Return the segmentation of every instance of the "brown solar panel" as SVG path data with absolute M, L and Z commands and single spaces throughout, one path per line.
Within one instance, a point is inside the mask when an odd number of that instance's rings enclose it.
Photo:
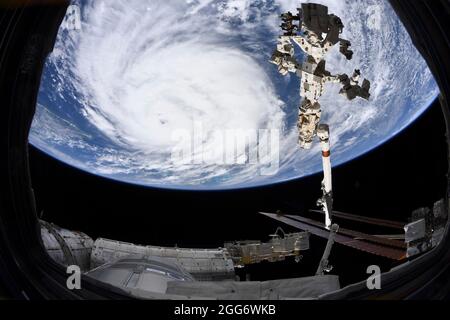
M 396 221 L 392 221 L 383 219 L 367 217 L 335 211 L 333 211 L 332 216 L 343 219 L 358 222 L 374 225 L 391 228 L 400 230 L 404 230 L 404 227 L 406 223 Z M 323 214 L 323 212 L 318 210 L 310 210 L 310 212 L 316 213 Z
M 341 228 L 339 228 L 339 234 L 346 235 L 359 240 L 364 240 L 382 245 L 402 249 L 406 249 L 407 247 L 406 243 L 401 241 L 388 239 L 352 230 Z M 311 219 L 304 218 L 300 216 L 287 215 L 285 216 L 289 218 L 295 220 L 313 225 L 320 228 L 323 227 L 323 223 L 321 223 Z
M 394 260 L 402 260 L 406 258 L 406 250 L 398 248 L 398 241 L 394 242 L 395 246 L 391 241 L 388 246 L 383 240 L 395 241 L 365 234 L 354 231 L 344 229 L 339 231 L 335 238 L 335 242 L 355 249 L 375 255 L 380 256 Z M 263 215 L 291 226 L 309 232 L 314 235 L 318 236 L 327 240 L 330 232 L 323 228 L 323 225 L 317 221 L 297 216 L 293 220 L 292 216 L 285 216 L 269 213 L 260 213 Z M 372 237 L 375 237 L 378 243 L 374 243 Z M 365 238 L 372 238 L 370 240 Z

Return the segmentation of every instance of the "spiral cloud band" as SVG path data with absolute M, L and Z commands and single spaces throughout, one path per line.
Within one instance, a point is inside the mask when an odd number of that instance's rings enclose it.
M 170 188 L 213 189 L 248 187 L 289 180 L 318 172 L 321 167 L 319 144 L 309 151 L 298 149 L 296 122 L 300 101 L 297 76 L 281 77 L 268 61 L 279 36 L 279 14 L 289 10 L 293 12 L 300 2 L 294 0 L 108 0 L 72 1 L 76 9 L 67 13 L 82 16 L 72 29 L 67 22 L 61 29 L 54 51 L 49 58 L 43 80 L 35 119 L 30 136 L 31 143 L 58 159 L 92 173 L 131 183 Z M 324 122 L 330 124 L 334 164 L 343 163 L 360 155 L 389 139 L 404 128 L 426 109 L 437 94 L 437 88 L 431 74 L 386 0 L 317 0 L 342 18 L 345 26 L 343 38 L 351 39 L 355 56 L 350 62 L 341 56 L 336 48 L 329 54 L 327 67 L 333 73 L 352 73 L 356 66 L 372 83 L 372 96 L 369 102 L 359 100 L 350 103 L 338 95 L 338 86 L 328 86 L 322 102 Z M 226 132 L 240 132 L 250 142 L 249 131 L 257 135 L 257 142 L 244 144 L 234 139 L 222 139 Z M 276 133 L 277 139 L 271 140 L 273 148 L 262 145 L 257 133 L 264 131 Z M 201 154 L 207 161 L 174 161 L 174 154 L 186 154 L 198 160 L 198 142 L 201 146 Z M 196 138 L 195 130 L 199 122 L 202 128 L 201 138 Z M 180 132 L 192 138 L 174 140 Z M 234 161 L 227 161 L 228 150 L 233 150 Z

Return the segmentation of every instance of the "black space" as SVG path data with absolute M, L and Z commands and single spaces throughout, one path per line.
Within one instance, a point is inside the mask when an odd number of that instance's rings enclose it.
M 263 188 L 223 192 L 184 192 L 153 189 L 124 184 L 90 175 L 61 163 L 30 147 L 30 163 L 38 210 L 43 219 L 69 229 L 82 231 L 94 238 L 102 237 L 141 244 L 189 247 L 221 247 L 225 241 L 253 239 L 268 240 L 268 235 L 274 232 L 278 224 L 258 215 L 258 211 L 301 213 L 315 207 L 315 203 L 320 194 L 321 174 L 288 183 Z M 366 155 L 334 170 L 335 210 L 351 213 L 406 222 L 413 209 L 430 205 L 444 196 L 446 187 L 447 153 L 444 122 L 439 104 L 437 102 L 409 128 L 386 144 Z M 249 269 L 253 280 L 260 280 L 313 275 L 327 241 L 311 236 L 311 250 L 305 253 L 301 263 L 297 264 L 290 260 L 283 263 L 272 264 L 268 263 Z M 387 260 L 335 245 L 330 261 L 335 267 L 332 273 L 339 274 L 343 285 L 365 278 L 367 266 L 378 263 L 385 271 L 395 265 Z M 283 225 L 284 231 L 295 231 Z

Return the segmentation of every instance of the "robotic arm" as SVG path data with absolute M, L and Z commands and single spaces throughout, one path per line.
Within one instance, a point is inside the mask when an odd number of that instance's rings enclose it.
M 318 200 L 318 204 L 323 210 L 325 214 L 325 226 L 329 231 L 332 225 L 331 216 L 333 203 L 332 188 L 332 169 L 330 157 L 331 156 L 329 136 L 329 126 L 325 124 L 321 124 L 318 128 L 317 133 L 321 143 L 322 148 L 322 152 L 323 168 L 324 178 L 322 184 L 322 188 L 323 194 L 322 198 Z
M 359 84 L 360 80 L 361 74 L 360 70 L 356 69 L 353 74 L 351 78 L 346 74 L 338 75 L 325 75 L 322 80 L 324 84 L 329 82 L 330 83 L 338 83 L 342 84 L 342 88 L 339 93 L 344 96 L 349 100 L 353 100 L 358 97 L 368 100 L 370 97 L 370 89 L 371 85 L 370 80 L 364 79 L 361 85 Z
M 284 76 L 286 76 L 289 72 L 294 73 L 296 73 L 300 65 L 299 64 L 295 58 L 277 51 L 275 51 L 272 56 L 270 62 L 278 66 L 278 72 Z
M 322 184 L 322 197 L 318 200 L 318 204 L 323 210 L 325 214 L 325 228 L 333 230 L 331 218 L 333 203 L 332 174 L 330 155 L 329 127 L 325 124 L 320 124 L 321 118 L 321 110 L 320 99 L 324 91 L 324 84 L 328 82 L 342 84 L 340 93 L 350 100 L 360 97 L 369 100 L 370 81 L 364 79 L 361 85 L 359 84 L 361 73 L 356 69 L 351 78 L 347 74 L 333 75 L 326 69 L 326 56 L 336 44 L 340 44 L 340 53 L 350 60 L 354 57 L 350 41 L 341 38 L 344 26 L 340 18 L 328 12 L 328 7 L 318 4 L 307 3 L 302 5 L 297 16 L 289 12 L 281 15 L 283 22 L 281 26 L 284 33 L 278 38 L 277 48 L 273 54 L 270 62 L 277 65 L 279 74 L 286 75 L 290 73 L 296 73 L 300 78 L 300 95 L 303 99 L 300 109 L 298 123 L 300 148 L 310 149 L 316 136 L 321 140 L 324 178 Z M 299 46 L 302 51 L 306 54 L 306 58 L 300 64 L 295 58 L 294 44 Z
M 366 79 L 364 79 L 361 86 L 359 84 L 360 77 L 361 75 L 360 70 L 355 70 L 351 78 L 344 74 L 340 76 L 340 81 L 344 87 L 340 90 L 340 94 L 345 96 L 349 100 L 354 100 L 357 96 L 367 100 L 370 98 L 370 92 L 369 94 L 371 83 Z
M 295 52 L 294 47 L 291 42 L 290 37 L 286 36 L 280 37 L 277 45 L 277 49 L 274 52 L 270 60 L 271 63 L 277 65 L 279 73 L 285 76 L 290 72 L 295 74 L 300 67 L 300 65 L 294 56 Z

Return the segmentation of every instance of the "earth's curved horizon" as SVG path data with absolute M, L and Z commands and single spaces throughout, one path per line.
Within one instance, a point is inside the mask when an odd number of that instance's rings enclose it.
M 294 74 L 284 79 L 268 61 L 279 36 L 279 13 L 293 11 L 301 2 L 292 0 L 226 0 L 100 1 L 72 1 L 81 11 L 81 30 L 60 30 L 54 50 L 47 62 L 42 81 L 35 117 L 29 139 L 31 144 L 55 159 L 92 174 L 117 181 L 150 187 L 183 190 L 224 190 L 250 188 L 278 184 L 306 177 L 322 171 L 319 142 L 309 151 L 298 149 L 296 123 L 300 98 L 298 92 L 299 81 Z M 438 88 L 424 61 L 386 0 L 315 0 L 329 7 L 330 12 L 340 16 L 345 26 L 343 37 L 351 41 L 354 58 L 348 62 L 335 47 L 326 61 L 331 73 L 350 73 L 356 68 L 361 69 L 362 75 L 372 82 L 370 102 L 360 99 L 350 102 L 338 95 L 339 86 L 328 85 L 322 100 L 323 122 L 330 124 L 333 166 L 340 165 L 359 157 L 384 144 L 406 128 L 425 112 L 437 97 Z M 174 131 L 195 132 L 199 122 L 206 134 L 200 137 L 202 149 L 214 160 L 227 146 L 228 141 L 215 133 L 242 130 L 258 132 L 265 130 L 279 133 L 279 168 L 269 174 L 262 174 L 268 165 L 251 161 L 251 147 L 236 156 L 243 162 L 225 165 L 221 161 L 186 163 L 173 161 Z

